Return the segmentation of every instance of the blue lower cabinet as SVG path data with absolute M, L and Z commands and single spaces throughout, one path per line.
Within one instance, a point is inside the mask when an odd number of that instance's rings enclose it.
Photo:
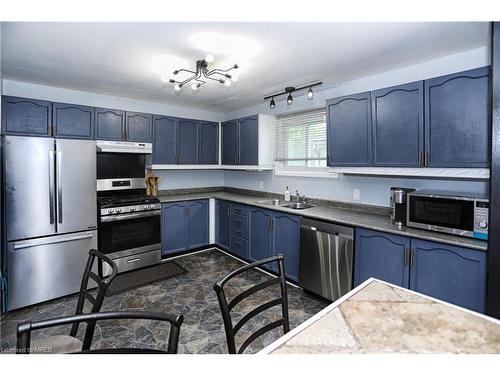
M 254 261 L 264 259 L 272 255 L 272 230 L 273 212 L 271 211 L 259 208 L 251 208 L 249 216 L 250 225 L 249 246 L 249 258 Z
M 226 249 L 229 249 L 230 245 L 230 230 L 231 206 L 229 202 L 222 200 L 216 200 L 216 244 L 221 246 Z
M 187 212 L 187 245 L 188 249 L 191 249 L 208 245 L 209 241 L 209 209 L 208 200 L 196 200 L 186 202 Z
M 486 253 L 469 249 L 421 240 L 412 240 L 412 262 L 410 284 L 410 289 L 478 312 L 484 312 L 485 304 L 486 274 Z
M 196 248 L 208 245 L 209 241 L 209 209 L 208 200 L 195 200 L 193 201 L 185 201 L 168 203 L 162 204 L 162 255 L 167 255 Z
M 404 287 L 408 287 L 409 273 L 409 251 L 411 243 L 409 238 L 402 236 L 388 234 L 369 230 L 357 229 L 355 241 L 355 262 L 354 283 L 355 287 L 371 277 Z
M 162 255 L 166 255 L 186 250 L 187 248 L 187 233 L 186 210 L 185 202 L 175 202 L 171 203 L 162 204 Z
M 300 217 L 298 216 L 283 214 L 277 212 L 273 214 L 272 224 L 273 234 L 273 255 L 283 254 L 284 260 L 285 273 L 287 277 L 298 282 L 299 268 L 300 233 Z M 276 267 L 273 268 L 277 271 Z
M 247 260 L 249 257 L 248 241 L 239 237 L 233 236 L 231 236 L 230 243 L 230 250 L 236 255 Z

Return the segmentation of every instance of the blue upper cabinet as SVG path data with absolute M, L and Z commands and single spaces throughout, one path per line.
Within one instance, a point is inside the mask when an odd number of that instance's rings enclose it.
M 120 110 L 109 109 L 99 108 L 95 108 L 95 117 L 96 139 L 101 140 L 113 140 L 120 141 L 124 139 L 125 119 L 125 112 Z
M 238 160 L 240 165 L 259 165 L 259 156 L 258 154 L 259 150 L 258 116 L 251 116 L 238 120 L 239 134 L 238 136 L 239 156 Z
M 331 99 L 326 101 L 327 113 L 327 135 L 328 165 L 333 167 L 338 166 L 372 166 L 372 152 L 371 97 L 370 92 L 363 93 Z
M 424 146 L 424 106 L 423 81 L 416 82 L 378 90 L 371 93 L 373 148 L 373 166 L 381 166 L 415 167 L 422 166 Z
M 406 237 L 362 229 L 356 229 L 355 248 L 355 258 L 354 285 L 357 286 L 369 278 L 372 277 L 404 287 L 408 287 L 409 273 L 409 261 L 410 239 Z
M 232 121 L 222 122 L 222 164 L 230 165 L 234 165 L 238 164 L 238 124 L 237 120 L 230 120 Z
M 199 122 L 198 120 L 184 119 L 178 119 L 178 164 L 197 164 L 198 160 L 198 126 Z
M 153 129 L 154 133 L 153 144 L 153 151 L 152 160 L 153 164 L 177 164 L 178 157 L 177 126 L 177 118 L 172 117 L 155 115 L 153 118 Z
M 166 255 L 186 250 L 188 242 L 186 206 L 185 202 L 174 202 L 172 203 L 167 203 L 162 205 L 162 255 Z
M 199 127 L 199 164 L 218 164 L 219 154 L 219 123 L 213 122 L 201 121 Z
M 230 203 L 226 201 L 222 200 L 216 200 L 216 243 L 227 249 L 230 247 L 230 218 L 231 214 L 230 209 Z
M 51 102 L 39 100 L 6 96 L 2 96 L 2 130 L 4 134 L 19 135 L 51 136 L 51 122 L 52 118 L 51 114 L 52 104 Z
M 425 82 L 425 144 L 427 155 L 427 165 L 431 167 L 489 167 L 489 118 L 490 114 L 489 91 L 489 67 L 476 69 L 427 80 Z
M 208 245 L 209 243 L 209 209 L 208 200 L 203 200 L 186 201 L 187 213 L 187 248 L 191 249 Z
M 412 240 L 412 263 L 410 283 L 410 289 L 478 312 L 484 312 L 485 304 L 486 274 L 486 253 L 458 247 L 420 240 Z
M 82 106 L 70 104 L 58 103 L 53 103 L 53 116 L 54 136 L 60 138 L 92 139 L 94 138 L 94 108 L 92 107 Z
M 272 256 L 272 218 L 273 214 L 271 211 L 259 208 L 253 207 L 250 210 L 249 219 L 250 223 L 249 246 L 249 258 L 254 261 L 260 260 Z
M 153 128 L 152 123 L 152 115 L 150 114 L 131 112 L 126 112 L 125 129 L 125 140 L 132 142 L 138 142 L 151 143 L 152 141 Z
M 298 216 L 284 214 L 276 212 L 273 215 L 273 255 L 283 254 L 284 258 L 285 273 L 287 277 L 298 282 L 299 270 L 300 231 L 300 217 Z

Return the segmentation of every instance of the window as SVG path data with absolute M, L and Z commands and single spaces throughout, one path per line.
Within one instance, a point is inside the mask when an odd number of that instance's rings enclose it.
M 315 110 L 277 117 L 275 128 L 276 141 L 275 158 L 278 168 L 285 170 L 317 170 L 320 168 L 326 169 L 327 165 L 326 126 L 326 110 L 322 108 Z

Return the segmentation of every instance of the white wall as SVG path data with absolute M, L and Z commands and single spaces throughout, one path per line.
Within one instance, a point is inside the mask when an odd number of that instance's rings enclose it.
M 161 170 L 154 170 L 155 175 L 163 178 L 159 187 L 160 190 L 167 189 L 194 188 L 205 187 L 224 186 L 224 171 L 220 170 L 173 170 L 169 171 Z
M 104 95 L 85 91 L 73 90 L 43 85 L 29 83 L 4 79 L 3 82 L 2 94 L 7 95 L 24 97 L 45 100 L 116 109 L 148 113 L 214 121 L 220 121 L 223 115 L 219 113 L 210 111 L 200 110 L 190 107 L 185 107 L 163 103 L 149 102 L 116 96 Z

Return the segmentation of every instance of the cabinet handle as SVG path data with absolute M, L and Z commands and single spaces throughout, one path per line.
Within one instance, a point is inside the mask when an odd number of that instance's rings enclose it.
M 404 258 L 403 263 L 405 267 L 408 264 L 408 260 L 410 251 L 409 249 L 405 249 L 404 252 Z
M 237 223 L 240 223 L 243 222 L 239 219 L 238 219 L 233 220 Z
M 240 230 L 234 230 L 234 232 L 240 234 L 241 236 L 242 231 Z
M 418 156 L 418 164 L 419 166 L 423 166 L 423 152 L 421 151 L 419 151 Z
M 229 218 L 230 214 L 230 208 L 228 205 L 227 210 L 227 215 Z
M 411 251 L 410 252 L 410 267 L 413 267 L 415 258 L 416 254 L 415 256 L 415 251 L 413 250 Z
M 233 240 L 233 243 L 239 245 L 241 245 L 241 242 L 237 241 L 238 240 Z
M 427 166 L 429 165 L 428 151 L 427 153 L 427 150 L 424 154 L 424 165 Z

